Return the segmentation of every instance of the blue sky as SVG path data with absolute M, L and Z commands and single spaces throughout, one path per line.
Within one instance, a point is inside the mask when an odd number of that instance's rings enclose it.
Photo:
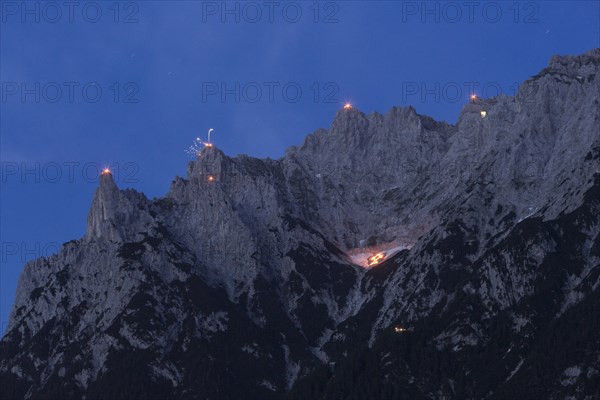
M 60 244 L 84 235 L 87 214 L 101 166 L 112 166 L 120 187 L 133 187 L 151 197 L 164 195 L 175 175 L 184 176 L 189 158 L 184 152 L 195 136 L 204 136 L 209 128 L 214 128 L 214 142 L 227 154 L 279 158 L 288 146 L 301 144 L 307 134 L 321 127 L 328 127 L 336 111 L 348 100 L 364 112 L 385 112 L 394 105 L 413 105 L 419 113 L 454 123 L 473 86 L 477 95 L 514 94 L 517 84 L 540 71 L 554 54 L 578 54 L 600 45 L 600 10 L 598 1 L 480 2 L 470 9 L 467 2 L 358 1 L 338 2 L 251 2 L 149 1 L 127 2 L 97 1 L 66 5 L 62 2 L 0 1 L 0 47 L 1 213 L 0 321 L 4 330 L 24 261 L 56 251 Z

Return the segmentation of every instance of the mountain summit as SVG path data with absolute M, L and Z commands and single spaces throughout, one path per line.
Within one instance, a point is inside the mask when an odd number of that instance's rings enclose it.
M 516 96 L 477 100 L 464 106 L 456 125 L 436 121 L 408 107 L 394 107 L 384 115 L 345 108 L 338 112 L 330 128 L 318 130 L 277 160 L 227 156 L 216 147 L 206 147 L 188 166 L 186 178 L 175 178 L 166 197 L 152 200 L 133 190 L 119 190 L 109 173 L 103 174 L 91 205 L 85 238 L 65 243 L 58 254 L 28 263 L 22 272 L 7 332 L 0 343 L 0 386 L 3 398 L 118 399 L 307 399 L 483 399 L 590 399 L 600 397 L 600 217 L 600 48 L 578 56 L 554 56 L 546 68 L 522 84 Z

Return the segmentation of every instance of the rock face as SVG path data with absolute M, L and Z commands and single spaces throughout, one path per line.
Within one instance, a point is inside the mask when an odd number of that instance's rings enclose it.
M 340 109 L 329 130 L 319 130 L 308 136 L 302 146 L 290 148 L 280 160 L 228 157 L 215 147 L 207 147 L 189 164 L 187 178 L 175 178 L 167 197 L 151 200 L 132 190 L 119 190 L 108 173 L 102 176 L 91 206 L 86 237 L 64 244 L 59 254 L 28 263 L 22 273 L 7 332 L 0 344 L 0 389 L 3 398 L 118 399 L 126 398 L 239 399 L 297 398 L 350 399 L 436 398 L 455 399 L 593 399 L 600 394 L 600 54 L 599 48 L 579 56 L 552 57 L 549 66 L 523 84 L 516 96 L 477 100 L 465 106 L 455 126 L 417 114 L 413 108 L 393 108 L 386 114 L 364 114 L 355 109 Z M 352 253 L 387 251 L 382 263 L 368 269 L 353 263 Z

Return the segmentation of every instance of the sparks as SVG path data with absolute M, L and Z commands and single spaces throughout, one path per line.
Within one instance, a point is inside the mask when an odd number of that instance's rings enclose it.
M 214 129 L 210 128 L 208 132 L 208 140 L 209 141 L 205 142 L 199 137 L 195 138 L 191 146 L 185 151 L 192 156 L 200 157 L 202 149 L 205 147 L 213 147 L 213 145 L 210 140 L 210 137 L 211 133 Z
M 402 333 L 407 331 L 407 329 L 401 326 L 394 326 L 394 331 L 397 333 Z
M 192 156 L 200 156 L 201 151 L 204 146 L 203 142 L 200 138 L 196 138 L 192 143 L 192 144 L 186 151 L 186 153 L 190 154 Z
M 368 266 L 373 266 L 378 264 L 384 259 L 385 255 L 385 253 L 378 253 L 368 258 L 367 261 Z

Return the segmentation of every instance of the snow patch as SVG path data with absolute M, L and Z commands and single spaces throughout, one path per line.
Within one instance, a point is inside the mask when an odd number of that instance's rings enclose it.
M 286 387 L 289 391 L 293 385 L 298 377 L 300 371 L 300 367 L 299 363 L 293 362 L 290 358 L 290 349 L 286 344 L 281 347 L 283 348 L 286 366 Z
M 580 367 L 578 366 L 567 367 L 563 372 L 563 377 L 564 377 L 561 381 L 561 385 L 564 386 L 570 386 L 576 383 L 576 382 L 580 375 L 582 371 Z
M 263 380 L 259 385 L 265 387 L 270 390 L 275 392 L 277 390 L 274 384 L 271 382 L 267 380 Z
M 212 337 L 216 332 L 222 332 L 227 330 L 228 322 L 229 318 L 226 312 L 214 312 L 210 314 L 205 316 L 201 313 L 195 317 L 195 321 L 199 332 L 198 332 L 200 336 Z
M 515 314 L 513 317 L 513 330 L 516 332 L 520 332 L 522 328 L 528 324 L 529 323 L 529 319 L 523 316 Z
M 507 381 L 508 381 L 518 372 L 522 365 L 524 361 L 525 360 L 521 358 L 519 362 L 515 368 L 511 372 L 506 380 Z
M 259 354 L 258 351 L 258 347 L 257 343 L 253 343 L 251 344 L 242 346 L 241 350 L 255 357 L 256 358 L 258 358 Z
M 152 372 L 155 377 L 161 377 L 165 379 L 170 381 L 173 387 L 177 387 L 182 380 L 182 376 L 174 364 L 170 362 L 165 363 L 167 364 L 159 365 L 152 365 Z
M 218 312 L 216 313 L 212 313 L 206 317 L 206 319 L 202 322 L 202 326 L 205 331 L 214 333 L 221 331 L 225 331 L 227 328 L 228 317 L 226 312 Z

